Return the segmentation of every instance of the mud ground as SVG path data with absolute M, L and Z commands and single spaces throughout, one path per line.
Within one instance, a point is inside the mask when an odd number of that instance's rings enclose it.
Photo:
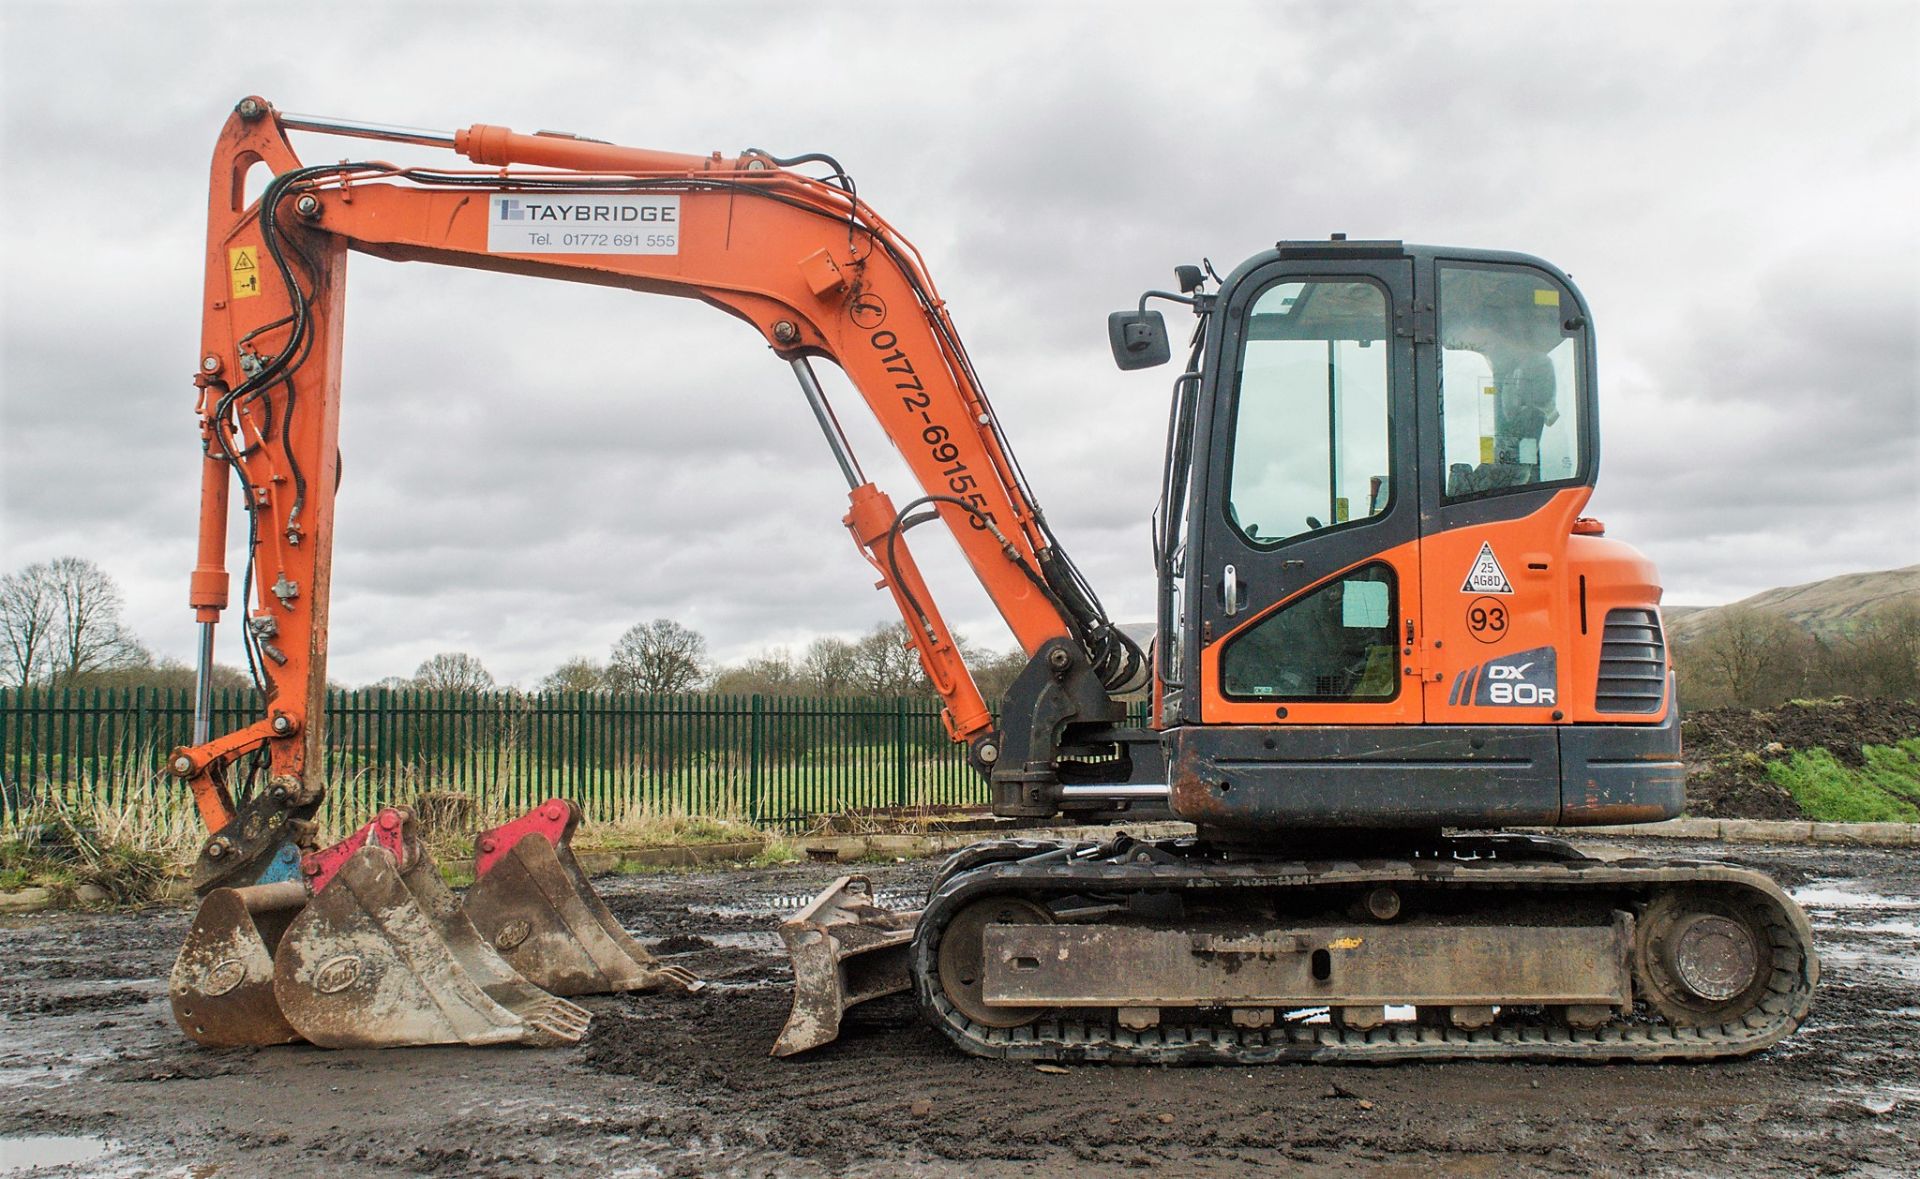
M 1683 744 L 1687 765 L 1687 813 L 1696 817 L 1768 819 L 1799 819 L 1805 816 L 1791 794 L 1768 776 L 1765 765 L 1799 751 L 1827 749 L 1841 765 L 1857 768 L 1864 764 L 1862 745 L 1891 745 L 1920 735 L 1920 701 L 1884 699 L 1865 700 L 1842 697 L 1829 700 L 1789 702 L 1771 710 L 1717 709 L 1689 711 L 1683 722 Z
M 68 913 L 0 923 L 0 1173 L 211 1176 L 400 1175 L 1048 1175 L 1069 1173 L 1450 1175 L 1561 1174 L 1908 1175 L 1920 1162 L 1920 858 L 1909 852 L 1660 845 L 1647 854 L 1728 858 L 1772 873 L 1801 897 L 1813 917 L 1825 965 L 1813 1019 L 1796 1037 L 1757 1058 L 1720 1065 L 1417 1065 L 1178 1069 L 1081 1066 L 1059 1073 L 959 1056 L 900 999 L 856 1009 L 840 1043 L 788 1062 L 765 1055 L 785 1015 L 788 975 L 773 930 L 778 915 L 836 874 L 823 866 L 602 880 L 615 913 L 644 939 L 713 982 L 704 993 L 588 998 L 595 1025 L 574 1049 L 203 1050 L 174 1031 L 163 980 L 190 915 L 176 908 L 103 916 Z M 934 866 L 921 863 L 870 867 L 884 901 L 911 908 Z M 49 1137 L 88 1160 L 33 1172 L 9 1170 Z

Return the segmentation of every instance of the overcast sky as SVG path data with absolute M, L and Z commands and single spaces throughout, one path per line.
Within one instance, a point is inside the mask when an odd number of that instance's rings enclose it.
M 0 3 L 0 308 L 0 568 L 73 552 L 100 562 L 125 588 L 131 624 L 158 653 L 189 658 L 198 450 L 192 408 L 208 153 L 233 102 L 257 92 L 285 110 L 448 129 L 483 121 L 676 150 L 834 153 L 877 209 L 922 248 L 1049 518 L 1118 619 L 1152 617 L 1148 532 L 1172 369 L 1120 374 L 1107 359 L 1103 317 L 1204 255 L 1224 271 L 1277 239 L 1348 235 L 1525 250 L 1569 269 L 1595 308 L 1605 444 L 1594 513 L 1659 562 L 1670 603 L 1714 604 L 1777 585 L 1920 562 L 1920 4 L 1538 4 L 560 5 Z M 530 684 L 569 655 L 599 656 L 630 623 L 665 615 L 699 629 L 726 660 L 829 633 L 853 636 L 892 615 L 841 526 L 845 489 L 786 370 L 742 323 L 689 301 L 356 257 L 350 260 L 331 669 L 349 684 L 407 672 L 436 650 L 471 650 L 503 680 Z M 951 621 L 984 646 L 1012 640 L 950 547 L 923 528 L 913 538 Z M 843 380 L 829 385 L 869 473 L 904 503 L 911 483 Z M 312 163 L 367 149 L 304 135 L 295 144 Z M 387 159 L 458 161 L 398 148 Z

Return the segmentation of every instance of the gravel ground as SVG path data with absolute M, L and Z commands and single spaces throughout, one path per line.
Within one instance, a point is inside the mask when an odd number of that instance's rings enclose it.
M 380 1175 L 1035 1175 L 1154 1168 L 1181 1175 L 1303 1174 L 1490 1175 L 1525 1171 L 1574 1174 L 1913 1175 L 1920 1118 L 1920 861 L 1911 852 L 1661 845 L 1634 848 L 1647 855 L 1732 859 L 1774 874 L 1810 909 L 1824 961 L 1813 1018 L 1794 1038 L 1756 1058 L 1727 1064 L 1607 1066 L 1474 1064 L 1171 1069 L 1079 1066 L 1062 1073 L 959 1056 L 902 998 L 855 1009 L 841 1042 L 789 1062 L 765 1055 L 785 1015 L 789 977 L 773 928 L 780 915 L 835 875 L 825 866 L 641 877 L 599 882 L 622 922 L 712 982 L 701 994 L 588 998 L 595 1025 L 574 1049 L 201 1050 L 175 1032 L 164 997 L 164 977 L 191 915 L 175 908 L 116 915 L 59 914 L 0 922 L 0 1175 L 40 1159 L 77 1159 L 32 1174 L 229 1176 Z M 911 908 L 933 865 L 921 863 L 871 868 L 883 900 Z

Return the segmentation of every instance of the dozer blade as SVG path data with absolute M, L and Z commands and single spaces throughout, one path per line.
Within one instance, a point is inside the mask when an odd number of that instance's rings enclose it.
M 790 956 L 795 983 L 791 1014 L 772 1050 L 772 1055 L 787 1056 L 829 1043 L 837 1037 L 845 1010 L 860 1003 L 907 990 L 910 986 L 908 953 L 919 913 L 890 911 L 876 905 L 868 877 L 842 876 L 779 928 Z
M 189 1037 L 212 1048 L 297 1042 L 301 1036 L 285 1018 L 274 995 L 274 954 L 287 928 L 308 900 L 307 888 L 296 880 L 248 887 L 214 889 L 204 898 L 169 978 L 169 994 L 176 1021 Z
M 312 899 L 288 928 L 275 955 L 274 994 L 287 1021 L 303 1038 L 323 1047 L 376 1047 L 456 1043 L 554 1045 L 577 1042 L 586 1031 L 588 1013 L 528 982 L 492 951 L 465 916 L 412 831 L 413 815 L 404 808 L 387 808 L 372 827 L 380 830 L 343 859 L 314 865 L 329 852 L 310 857 L 310 866 L 335 873 L 319 883 Z M 402 853 L 397 857 L 387 844 L 397 829 Z
M 576 803 L 553 798 L 515 821 L 481 834 L 476 843 L 476 881 L 465 895 L 464 910 L 482 937 L 519 973 L 546 990 L 565 996 L 655 989 L 666 982 L 693 991 L 704 985 L 683 967 L 662 965 L 625 931 L 595 892 L 571 851 L 571 838 L 582 816 Z

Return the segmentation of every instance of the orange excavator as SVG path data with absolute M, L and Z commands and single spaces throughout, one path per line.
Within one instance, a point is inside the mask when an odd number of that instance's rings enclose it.
M 192 581 L 203 675 L 195 744 L 171 755 L 211 833 L 195 869 L 203 904 L 170 983 L 180 1025 L 208 1044 L 564 1043 L 581 1036 L 588 1014 L 567 996 L 699 982 L 650 958 L 597 899 L 568 848 L 579 810 L 560 799 L 479 837 L 475 884 L 462 901 L 443 886 L 405 808 L 390 808 L 339 845 L 316 849 L 347 251 L 696 298 L 744 320 L 791 369 L 850 488 L 846 526 L 892 601 L 998 816 L 1106 820 L 1172 815 L 1195 825 L 1185 838 L 987 841 L 949 860 L 917 913 L 882 909 L 863 878 L 844 877 L 783 926 L 797 985 L 780 1055 L 831 1041 L 850 1005 L 905 989 L 957 1047 L 986 1057 L 1179 1063 L 1450 1058 L 1658 1059 L 1739 1056 L 1777 1042 L 1804 1019 L 1819 971 L 1806 918 L 1764 875 L 1716 863 L 1593 859 L 1558 839 L 1503 830 L 1639 822 L 1675 816 L 1684 804 L 1677 710 L 1651 563 L 1582 514 L 1598 475 L 1597 411 L 1590 312 L 1566 274 L 1527 255 L 1370 241 L 1283 241 L 1222 277 L 1203 265 L 1109 319 L 1110 345 L 1123 370 L 1166 363 L 1173 349 L 1156 300 L 1187 306 L 1198 320 L 1173 396 L 1153 539 L 1159 635 L 1149 655 L 1110 620 L 1042 515 L 922 260 L 827 155 L 682 155 L 483 125 L 447 133 L 286 114 L 254 96 L 235 107 L 214 154 L 198 387 L 204 456 L 199 558 Z M 1029 659 L 994 719 L 907 546 L 910 529 L 937 521 L 949 531 Z M 228 603 L 226 519 L 236 485 L 249 521 L 242 638 L 267 706 L 255 725 L 213 736 L 204 706 L 215 622 Z M 819 359 L 839 365 L 906 462 L 920 491 L 902 507 L 866 479 L 813 372 Z M 408 168 L 371 160 L 303 166 L 290 131 L 449 149 L 477 168 Z M 1122 696 L 1150 691 L 1152 724 L 1128 725 Z M 273 177 L 250 203 L 245 177 L 261 163 Z

